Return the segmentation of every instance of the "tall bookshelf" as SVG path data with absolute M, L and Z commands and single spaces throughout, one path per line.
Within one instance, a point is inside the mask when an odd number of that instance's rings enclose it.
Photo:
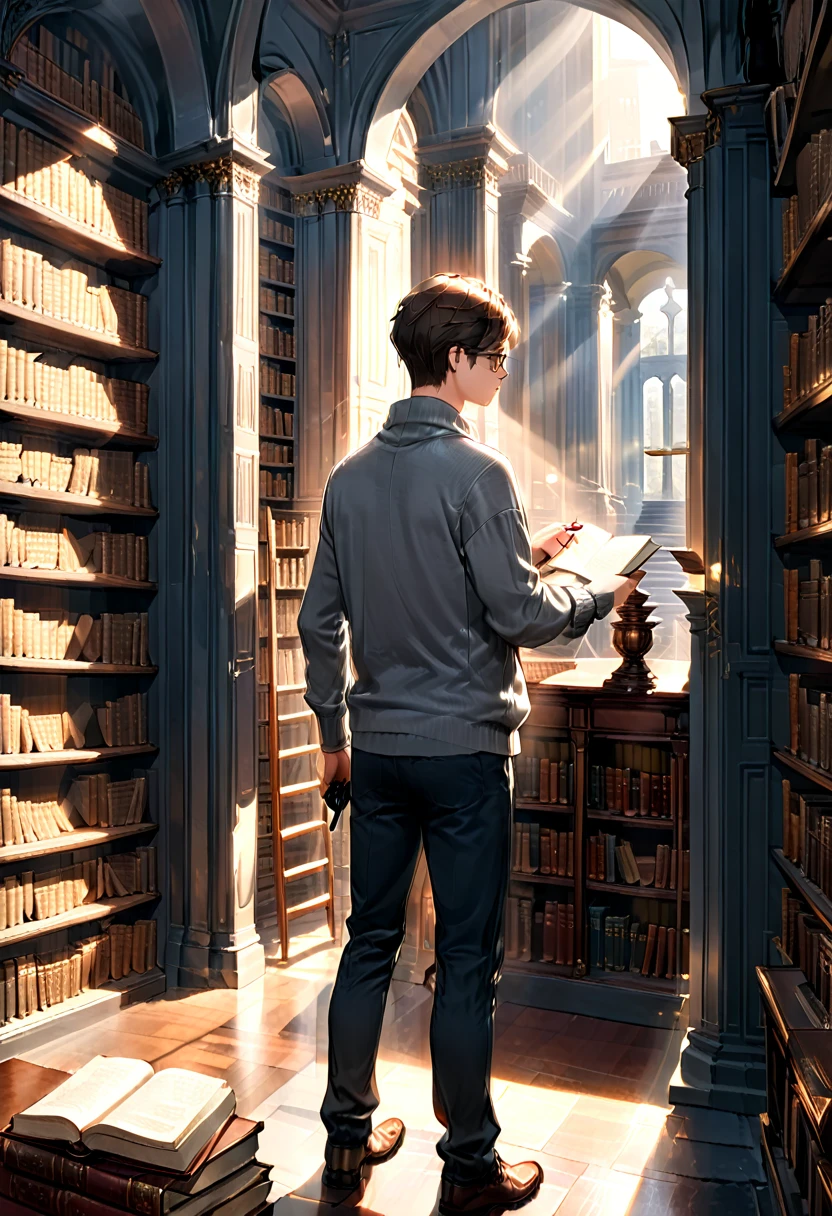
M 158 809 L 152 695 L 153 688 L 155 483 L 154 401 L 146 382 L 158 355 L 149 346 L 146 289 L 161 264 L 149 249 L 148 194 L 152 161 L 143 151 L 143 127 L 107 54 L 60 18 L 33 26 L 11 52 L 15 70 L 0 86 L 0 239 L 3 243 L 0 279 L 0 572 L 0 789 L 0 968 L 4 1001 L 0 1005 L 0 1059 L 8 1057 L 163 990 L 162 941 L 155 919 L 163 879 L 157 851 Z
M 625 694 L 602 686 L 613 664 L 592 659 L 529 687 L 532 711 L 522 730 L 522 753 L 517 762 L 503 991 L 504 997 L 648 1024 L 665 1024 L 684 999 L 689 966 L 688 694 L 683 690 L 685 664 L 668 664 L 652 694 Z M 637 874 L 621 849 L 629 843 Z
M 792 58 L 803 65 L 799 81 L 773 89 L 769 102 L 775 192 L 782 200 L 782 261 L 772 298 L 775 339 L 782 340 L 783 383 L 773 431 L 784 451 L 785 493 L 782 530 L 773 547 L 783 563 L 784 630 L 773 646 L 788 684 L 788 734 L 774 743 L 774 757 L 782 791 L 782 845 L 771 850 L 781 909 L 781 932 L 774 940 L 778 966 L 758 970 L 766 1028 L 767 1110 L 761 1117 L 764 1157 L 780 1212 L 788 1213 L 809 1205 L 811 1212 L 832 1211 L 832 1144 L 823 1115 L 831 1095 L 818 1089 L 817 1075 L 829 1067 L 832 1017 L 832 884 L 826 861 L 832 787 L 827 707 L 832 698 L 829 540 L 832 535 L 832 429 L 832 246 L 832 132 L 826 99 L 832 89 L 832 68 L 827 51 L 832 30 L 832 3 L 823 0 L 811 30 L 791 23 Z

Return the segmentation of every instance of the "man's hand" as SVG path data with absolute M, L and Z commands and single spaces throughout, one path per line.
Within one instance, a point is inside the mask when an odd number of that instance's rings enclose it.
M 337 751 L 324 753 L 324 764 L 323 787 L 324 792 L 334 780 L 350 780 L 350 754 L 348 748 Z
M 619 576 L 600 579 L 590 583 L 588 589 L 595 595 L 613 595 L 613 605 L 616 609 L 622 605 L 637 586 L 639 581 L 638 577 L 627 577 Z
M 562 542 L 556 539 L 564 530 L 564 525 L 560 523 L 550 523 L 539 530 L 531 537 L 532 549 L 532 561 L 535 566 L 541 566 L 548 557 L 557 556 L 563 549 Z

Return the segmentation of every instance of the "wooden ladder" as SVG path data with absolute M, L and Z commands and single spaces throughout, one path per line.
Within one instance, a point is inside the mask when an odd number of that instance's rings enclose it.
M 269 621 L 268 654 L 269 668 L 269 769 L 272 813 L 273 865 L 281 962 L 289 958 L 289 922 L 312 911 L 325 906 L 330 937 L 335 938 L 334 907 L 334 882 L 332 846 L 325 804 L 321 798 L 319 816 L 285 828 L 283 821 L 284 802 L 299 795 L 320 790 L 320 781 L 316 779 L 292 784 L 283 784 L 281 762 L 294 757 L 319 754 L 321 750 L 319 743 L 284 749 L 280 747 L 280 724 L 312 719 L 312 711 L 308 708 L 280 714 L 281 697 L 305 692 L 305 684 L 279 686 L 278 678 L 278 656 L 281 638 L 278 631 L 277 604 L 278 592 L 286 589 L 278 587 L 278 557 L 285 555 L 299 556 L 308 551 L 303 547 L 278 545 L 276 537 L 276 512 L 270 508 L 268 534 L 268 575 Z M 287 841 L 320 832 L 323 836 L 324 857 L 286 868 L 285 845 Z M 327 879 L 325 892 L 297 904 L 289 904 L 288 885 L 294 881 L 325 870 Z M 293 589 L 300 598 L 304 588 Z

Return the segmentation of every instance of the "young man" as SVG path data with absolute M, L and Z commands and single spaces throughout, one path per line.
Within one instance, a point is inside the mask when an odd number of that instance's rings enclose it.
M 607 587 L 548 588 L 539 578 L 512 468 L 498 451 L 477 442 L 472 427 L 459 413 L 467 401 L 487 407 L 506 376 L 505 358 L 520 336 L 516 320 L 503 298 L 476 279 L 440 273 L 415 287 L 402 301 L 393 323 L 392 342 L 412 377 L 412 396 L 393 405 L 380 433 L 333 469 L 323 499 L 319 546 L 298 622 L 307 662 L 308 703 L 317 715 L 325 758 L 324 783 L 351 776 L 351 916 L 329 1013 L 329 1082 L 321 1113 L 328 1133 L 325 1176 L 332 1184 L 357 1185 L 362 1164 L 392 1157 L 405 1136 L 402 1122 L 390 1119 L 372 1132 L 372 1114 L 378 1103 L 374 1069 L 388 987 L 404 934 L 406 905 L 420 846 L 424 842 L 436 913 L 436 986 L 430 1033 L 436 1114 L 446 1130 L 437 1148 L 443 1162 L 440 1213 L 483 1213 L 519 1205 L 538 1191 L 543 1171 L 534 1161 L 508 1167 L 493 1150 L 499 1131 L 489 1094 L 495 988 L 502 960 L 501 931 L 509 868 L 513 754 L 530 707 L 516 649 L 580 635 L 630 589 L 623 579 Z M 346 726 L 349 707 L 352 757 Z

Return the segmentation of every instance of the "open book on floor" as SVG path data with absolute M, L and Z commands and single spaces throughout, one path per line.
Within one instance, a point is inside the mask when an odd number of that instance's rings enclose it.
M 573 581 L 575 576 L 587 582 L 602 581 L 609 578 L 631 576 L 662 547 L 646 535 L 615 536 L 594 524 L 582 523 L 552 534 L 545 542 L 541 542 L 541 533 L 536 534 L 534 554 L 542 577 L 547 581 L 557 583 Z
M 83 1145 L 90 1150 L 103 1152 L 167 1170 L 185 1172 L 215 1133 L 223 1126 L 235 1108 L 235 1093 L 224 1081 L 187 1070 L 171 1068 L 155 1073 L 151 1065 L 137 1059 L 97 1056 L 49 1094 L 13 1117 L 11 1133 L 20 1137 Z

